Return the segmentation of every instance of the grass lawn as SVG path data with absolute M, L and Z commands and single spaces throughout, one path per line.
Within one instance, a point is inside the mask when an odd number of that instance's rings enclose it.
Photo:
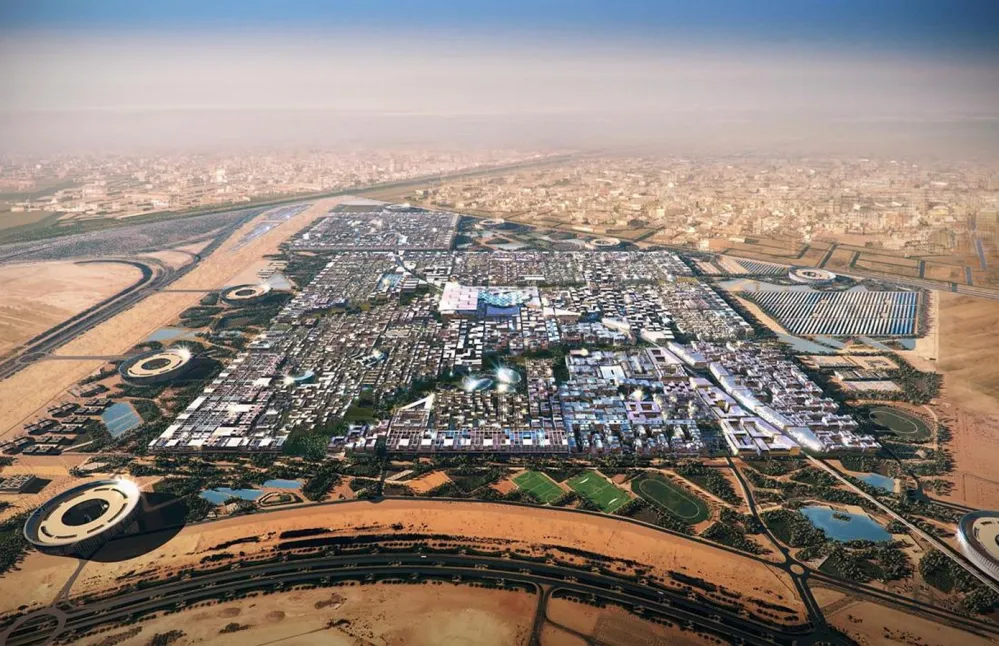
M 543 503 L 548 504 L 557 500 L 563 496 L 565 492 L 551 479 L 547 476 L 539 472 L 533 471 L 526 471 L 513 478 L 514 483 L 520 488 L 527 491 Z
M 605 513 L 612 513 L 627 503 L 630 499 L 626 492 L 594 472 L 586 472 L 570 479 L 567 483 L 572 489 L 585 498 L 596 505 Z
M 632 491 L 653 504 L 673 514 L 689 524 L 696 524 L 708 518 L 709 512 L 707 505 L 696 495 L 669 481 L 659 476 L 649 476 L 634 479 L 631 484 Z
M 880 407 L 872 410 L 870 414 L 871 419 L 876 423 L 887 428 L 900 439 L 917 442 L 931 440 L 932 432 L 928 425 L 920 418 L 899 409 L 886 407 Z

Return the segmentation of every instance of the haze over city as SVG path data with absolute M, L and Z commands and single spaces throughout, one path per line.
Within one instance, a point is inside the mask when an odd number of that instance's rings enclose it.
M 546 646 L 669 644 L 985 645 L 999 642 L 999 8 L 993 0 L 508 0 L 241 1 L 11 0 L 0 8 L 0 646 L 263 644 Z
M 963 2 L 944 11 L 939 3 L 768 3 L 629 3 L 510 3 L 503 6 L 375 2 L 365 9 L 330 9 L 308 3 L 285 10 L 276 3 L 249 3 L 236 12 L 191 9 L 182 3 L 133 7 L 123 2 L 85 9 L 44 2 L 37 8 L 5 7 L 0 73 L 8 89 L 0 101 L 0 134 L 10 150 L 124 150 L 153 147 L 196 148 L 415 142 L 497 145 L 610 146 L 662 143 L 737 153 L 770 145 L 810 152 L 889 151 L 932 153 L 942 148 L 984 155 L 995 150 L 999 79 L 996 44 L 986 39 L 986 26 L 995 22 L 995 8 L 980 2 Z

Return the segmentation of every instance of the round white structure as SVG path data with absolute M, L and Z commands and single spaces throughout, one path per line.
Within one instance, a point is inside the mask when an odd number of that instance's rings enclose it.
M 221 293 L 221 298 L 224 302 L 235 305 L 243 305 L 260 299 L 269 294 L 272 289 L 269 284 L 247 284 L 243 285 L 237 285 L 226 289 Z
M 617 246 L 620 244 L 620 240 L 618 238 L 610 237 L 600 237 L 592 240 L 590 244 L 595 247 L 600 248 L 608 248 Z
M 490 218 L 478 221 L 480 226 L 486 228 L 492 228 L 501 226 L 505 223 L 505 219 L 501 218 Z
M 815 285 L 832 283 L 838 276 L 834 273 L 824 269 L 805 267 L 793 268 L 789 271 L 788 276 L 792 281 L 804 284 L 810 284 Z
M 958 540 L 961 550 L 970 561 L 989 575 L 994 580 L 999 581 L 999 512 L 979 511 L 965 515 L 958 523 Z
M 136 384 L 151 384 L 167 382 L 181 375 L 190 368 L 193 355 L 189 349 L 182 347 L 173 347 L 140 355 L 129 360 L 121 365 L 119 372 L 126 381 Z
M 96 481 L 72 488 L 54 497 L 35 510 L 24 525 L 24 537 L 40 551 L 58 554 L 83 554 L 93 552 L 108 540 L 125 532 L 131 527 L 139 510 L 141 493 L 136 483 L 126 480 L 117 479 Z

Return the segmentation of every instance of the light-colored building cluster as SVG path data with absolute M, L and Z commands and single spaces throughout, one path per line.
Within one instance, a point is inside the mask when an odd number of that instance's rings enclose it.
M 451 248 L 459 218 L 457 214 L 410 207 L 406 205 L 373 204 L 340 205 L 291 242 L 290 247 L 295 250 L 314 251 L 415 250 L 446 250 Z
M 250 200 L 335 190 L 378 183 L 398 181 L 537 158 L 538 154 L 511 150 L 476 151 L 367 150 L 339 150 L 332 152 L 265 152 L 211 155 L 172 154 L 123 156 L 65 155 L 40 159 L 4 159 L 0 165 L 0 193 L 24 192 L 24 198 L 11 197 L 11 210 L 62 212 L 64 220 L 131 216 L 154 212 L 243 203 Z
M 511 172 L 498 181 L 494 178 L 460 178 L 414 193 L 413 199 L 438 207 L 485 212 L 529 223 L 557 226 L 583 232 L 614 235 L 616 229 L 652 233 L 647 242 L 707 246 L 711 240 L 743 241 L 748 237 L 764 236 L 804 242 L 832 239 L 896 250 L 906 249 L 974 255 L 977 238 L 993 249 L 999 244 L 999 167 L 992 163 L 956 164 L 945 161 L 844 158 L 775 159 L 752 157 L 695 159 L 670 157 L 612 158 L 586 157 L 554 166 Z
M 732 421 L 747 433 L 777 428 L 765 450 L 784 450 L 782 436 L 821 450 L 849 443 L 851 425 L 802 373 L 775 353 L 739 342 L 753 330 L 710 286 L 690 278 L 690 269 L 677 255 L 668 252 L 470 253 L 418 250 L 333 252 L 327 266 L 280 311 L 273 323 L 149 446 L 156 451 L 275 451 L 295 431 L 338 428 L 334 449 L 371 450 L 382 442 L 393 451 L 636 452 L 647 454 L 696 454 L 719 450 L 721 437 L 706 437 L 702 431 L 714 420 L 712 410 L 732 411 L 726 396 L 763 422 Z M 438 234 L 439 221 L 411 213 L 406 239 Z M 738 386 L 718 378 L 719 395 L 705 389 L 700 372 L 728 370 Z M 699 340 L 689 347 L 671 343 L 677 335 Z M 711 353 L 709 360 L 689 362 L 687 353 Z M 566 356 L 564 366 L 552 364 L 552 357 Z M 482 281 L 473 285 L 460 279 L 472 276 Z
M 685 344 L 669 343 L 668 348 L 687 365 L 703 373 L 694 383 L 719 420 L 726 440 L 733 453 L 794 453 L 801 449 L 819 453 L 843 451 L 874 451 L 880 446 L 872 436 L 861 433 L 857 421 L 848 415 L 840 413 L 838 404 L 831 399 L 773 344 L 729 342 L 724 345 L 704 342 Z

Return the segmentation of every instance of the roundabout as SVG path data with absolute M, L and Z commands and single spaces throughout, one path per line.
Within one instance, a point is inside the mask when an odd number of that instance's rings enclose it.
M 829 284 L 835 281 L 837 277 L 836 273 L 823 269 L 804 267 L 799 267 L 790 269 L 788 276 L 792 281 L 803 284 L 820 285 Z

